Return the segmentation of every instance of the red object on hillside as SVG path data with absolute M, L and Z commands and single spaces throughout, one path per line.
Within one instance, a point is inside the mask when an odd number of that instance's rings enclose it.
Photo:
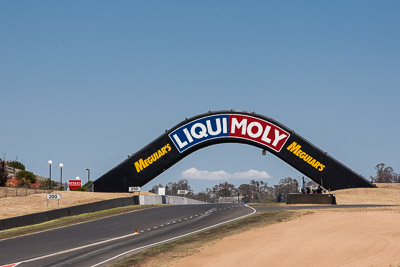
M 41 184 L 42 183 L 38 181 L 36 182 L 31 184 L 30 187 L 30 188 L 35 189 L 39 189 Z
M 69 180 L 69 188 L 70 190 L 74 189 L 78 189 L 82 187 L 82 181 L 80 180 Z
M 17 187 L 18 185 L 18 179 L 15 175 L 12 179 L 7 179 L 6 186 L 9 187 Z
M 9 179 L 7 179 L 6 186 L 9 187 L 18 187 L 18 184 L 19 180 L 15 175 L 13 178 Z M 36 182 L 31 184 L 28 188 L 35 189 L 39 189 L 39 188 L 41 184 L 41 182 L 39 181 Z

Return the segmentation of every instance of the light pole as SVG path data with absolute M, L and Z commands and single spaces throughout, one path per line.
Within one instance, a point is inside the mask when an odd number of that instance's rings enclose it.
M 49 190 L 51 190 L 51 172 L 52 162 L 53 164 L 52 160 L 50 160 L 48 161 L 49 167 Z
M 59 164 L 60 170 L 60 189 L 62 186 L 62 175 L 63 163 L 61 163 Z
M 88 171 L 88 182 L 90 182 L 90 169 L 86 168 L 86 171 Z

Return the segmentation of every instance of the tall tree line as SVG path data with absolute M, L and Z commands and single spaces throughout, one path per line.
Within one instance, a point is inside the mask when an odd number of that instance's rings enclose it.
M 211 188 L 207 188 L 196 194 L 194 193 L 186 179 L 182 179 L 177 182 L 169 182 L 165 187 L 161 184 L 155 185 L 149 192 L 158 193 L 158 188 L 165 188 L 167 195 L 177 196 L 178 190 L 187 190 L 188 194 L 185 196 L 187 197 L 210 203 L 218 202 L 219 199 L 225 197 L 236 197 L 240 196 L 245 202 L 258 203 L 280 202 L 284 202 L 288 193 L 297 193 L 298 191 L 299 185 L 297 180 L 289 177 L 281 179 L 278 185 L 270 187 L 267 182 L 260 180 L 251 180 L 249 184 L 242 184 L 237 187 L 231 183 L 223 182 L 215 185 Z
M 399 183 L 400 181 L 400 174 L 396 173 L 392 167 L 390 166 L 386 166 L 384 163 L 380 163 L 375 166 L 376 174 L 375 176 L 371 176 L 371 182 L 376 183 Z

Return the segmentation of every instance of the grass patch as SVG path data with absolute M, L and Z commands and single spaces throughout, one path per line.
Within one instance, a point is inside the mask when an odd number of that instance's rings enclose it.
M 64 217 L 50 221 L 38 224 L 25 226 L 6 230 L 0 231 L 0 240 L 39 232 L 67 226 L 90 221 L 107 217 L 129 212 L 156 207 L 159 206 L 137 205 L 132 205 L 130 206 L 122 207 L 96 212 L 67 217 Z
M 339 212 L 368 212 L 372 211 L 387 212 L 392 212 L 399 213 L 400 211 L 400 206 L 388 206 L 386 207 L 368 207 L 350 208 L 335 208 L 331 209 L 321 210 L 320 211 Z
M 276 206 L 287 206 L 287 204 L 283 202 L 280 203 L 276 202 L 273 202 L 269 203 L 254 203 L 248 204 L 249 206 L 256 207 L 261 207 Z
M 256 228 L 264 227 L 272 224 L 291 220 L 304 215 L 312 214 L 315 212 L 307 211 L 267 211 L 221 226 L 208 230 L 204 232 L 183 238 L 173 242 L 156 246 L 145 250 L 111 265 L 113 267 L 149 266 L 163 266 L 172 265 L 173 262 L 183 257 L 189 256 L 199 252 L 203 248 L 216 242 L 226 237 Z

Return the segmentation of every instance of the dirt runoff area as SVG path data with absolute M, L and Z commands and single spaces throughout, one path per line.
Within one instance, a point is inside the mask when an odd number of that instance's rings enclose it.
M 395 206 L 390 208 L 345 210 L 317 211 L 312 214 L 289 221 L 243 232 L 223 239 L 202 249 L 197 254 L 175 261 L 172 266 L 283 266 L 400 266 L 400 208 Z M 339 204 L 400 204 L 400 184 L 380 184 L 378 189 L 352 189 L 336 191 L 335 193 Z

